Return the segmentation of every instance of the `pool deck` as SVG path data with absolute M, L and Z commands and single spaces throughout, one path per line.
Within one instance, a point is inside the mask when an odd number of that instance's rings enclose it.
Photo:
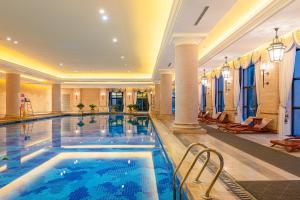
M 162 141 L 163 145 L 167 152 L 174 165 L 177 166 L 179 163 L 183 154 L 185 153 L 186 147 L 180 140 L 177 136 L 173 134 L 169 127 L 165 125 L 162 121 L 154 117 L 152 117 L 153 124 L 157 131 Z M 204 193 L 210 182 L 213 178 L 213 174 L 207 170 L 205 170 L 201 178 L 202 184 L 193 183 L 193 177 L 195 177 L 200 170 L 202 162 L 201 164 L 199 160 L 199 165 L 195 165 L 194 169 L 187 180 L 186 191 L 190 199 L 199 200 L 203 197 Z M 234 194 L 227 190 L 224 184 L 219 180 L 218 180 L 213 188 L 211 192 L 211 196 L 215 199 L 220 200 L 233 200 L 238 199 Z M 195 157 L 193 154 L 189 154 L 186 159 L 186 160 L 179 171 L 179 177 L 185 174 L 188 169 L 188 166 L 191 164 Z M 216 157 L 211 159 L 216 160 Z
M 198 142 L 202 143 L 211 148 L 218 150 L 224 158 L 225 163 L 222 174 L 219 179 L 211 194 L 216 199 L 257 199 L 252 194 L 261 189 L 263 194 L 256 194 L 257 196 L 262 195 L 265 200 L 274 199 L 274 194 L 282 195 L 285 198 L 277 198 L 280 199 L 296 199 L 294 198 L 288 198 L 286 191 L 288 191 L 292 194 L 299 194 L 294 189 L 290 190 L 286 190 L 288 184 L 284 185 L 284 183 L 294 184 L 298 185 L 300 178 L 297 174 L 297 168 L 299 159 L 298 155 L 299 151 L 292 154 L 283 153 L 281 149 L 271 148 L 267 145 L 258 143 L 261 141 L 267 141 L 267 138 L 263 139 L 263 136 L 258 137 L 260 141 L 255 141 L 248 138 L 256 137 L 253 135 L 245 135 L 241 136 L 224 133 L 205 125 L 201 124 L 207 131 L 207 134 L 173 134 L 172 129 L 173 119 L 159 119 L 152 117 L 155 126 L 164 144 L 165 148 L 176 166 L 184 153 L 185 150 L 191 143 Z M 263 153 L 258 151 L 262 148 L 265 148 L 266 152 L 270 150 L 275 154 L 279 154 L 284 157 L 293 157 L 292 162 L 295 162 L 294 171 L 288 170 L 272 164 L 262 157 L 258 157 L 255 153 Z M 188 194 L 194 199 L 199 199 L 203 193 L 203 188 L 192 183 L 190 178 L 187 185 Z M 243 145 L 240 140 L 245 140 L 245 143 L 255 142 L 255 144 L 258 148 L 252 145 L 248 149 L 248 153 L 243 147 L 237 145 Z M 267 188 L 272 184 L 278 184 L 276 183 L 282 184 L 279 189 Z M 231 137 L 232 141 L 236 143 L 236 145 L 231 144 L 223 137 Z M 207 178 L 211 178 L 211 172 L 207 172 L 203 180 L 206 182 Z M 194 157 L 190 157 L 187 159 L 189 164 Z M 275 133 L 265 137 L 275 137 Z M 217 159 L 213 157 L 212 160 L 217 164 Z M 185 172 L 186 168 L 181 171 L 181 174 Z M 251 190 L 243 189 L 246 187 Z M 257 189 L 256 185 L 261 187 Z M 191 177 L 196 176 L 192 174 Z

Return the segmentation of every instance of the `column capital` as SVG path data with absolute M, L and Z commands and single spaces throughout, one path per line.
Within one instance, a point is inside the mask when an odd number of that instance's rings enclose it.
M 172 43 L 176 46 L 187 44 L 193 44 L 197 45 L 205 38 L 207 34 L 203 33 L 174 33 L 172 37 Z

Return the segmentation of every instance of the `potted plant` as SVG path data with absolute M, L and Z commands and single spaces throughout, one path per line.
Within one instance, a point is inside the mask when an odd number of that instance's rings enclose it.
M 129 113 L 135 112 L 137 109 L 137 105 L 135 104 L 129 104 L 127 107 L 129 111 Z
M 96 107 L 98 107 L 94 104 L 90 104 L 89 106 L 91 109 L 92 114 L 94 112 Z
M 84 104 L 80 103 L 77 105 L 77 109 L 78 108 L 80 112 L 84 112 L 81 110 L 85 107 Z
M 117 112 L 118 106 L 119 105 L 112 105 L 112 112 Z

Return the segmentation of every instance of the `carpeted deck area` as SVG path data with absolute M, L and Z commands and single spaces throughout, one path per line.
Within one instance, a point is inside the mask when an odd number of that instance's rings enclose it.
M 206 129 L 207 129 L 207 134 L 228 144 L 238 149 L 247 153 L 264 161 L 275 166 L 284 170 L 290 173 L 300 177 L 300 158 L 279 151 L 262 145 L 245 139 L 239 137 L 233 134 L 227 133 L 210 127 L 204 124 L 200 124 Z
M 260 200 L 300 200 L 300 181 L 239 181 L 238 183 L 248 191 L 256 198 Z

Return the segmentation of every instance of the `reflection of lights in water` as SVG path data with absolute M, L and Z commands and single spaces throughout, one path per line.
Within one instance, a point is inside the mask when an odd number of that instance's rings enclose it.
M 65 169 L 64 171 L 60 173 L 60 176 L 62 176 L 66 174 L 66 173 Z
M 78 160 L 76 160 L 75 159 L 74 164 L 77 164 L 78 162 Z
M 124 188 L 124 185 L 120 186 L 123 188 Z
M 129 134 L 132 134 L 132 130 L 127 130 L 128 135 Z
M 131 162 L 131 160 L 128 160 L 128 164 L 132 163 Z
M 101 133 L 106 133 L 106 131 L 107 130 L 103 129 L 102 128 Z
M 125 176 L 126 175 L 129 173 L 125 172 Z
M 76 129 L 75 132 L 75 134 L 79 134 L 80 131 Z
M 111 143 L 114 143 L 112 140 Z

